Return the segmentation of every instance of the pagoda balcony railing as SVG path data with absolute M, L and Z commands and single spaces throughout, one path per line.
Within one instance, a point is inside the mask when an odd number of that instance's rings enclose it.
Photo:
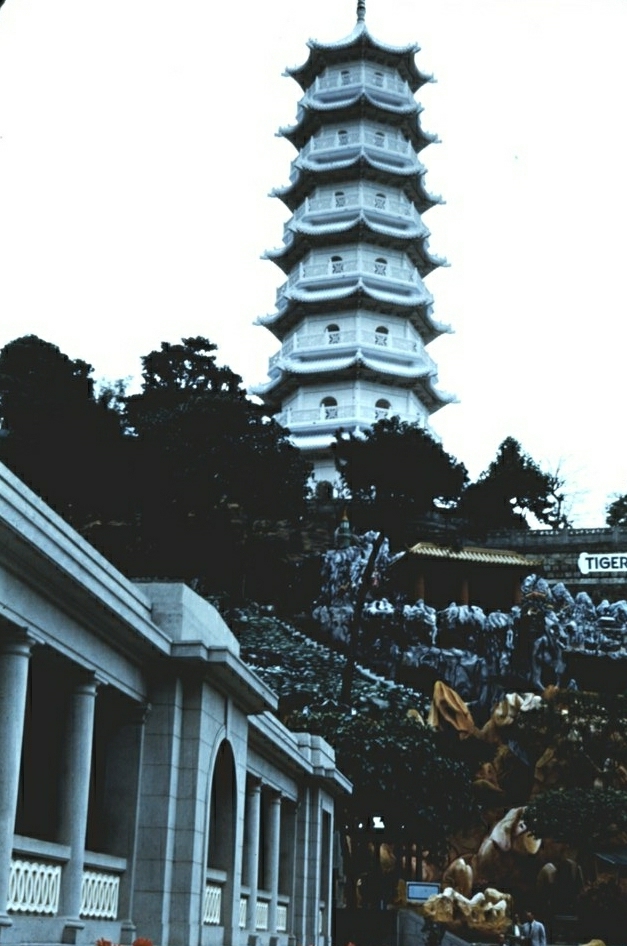
M 407 83 L 398 74 L 377 69 L 364 63 L 354 63 L 343 69 L 336 69 L 318 77 L 305 94 L 303 102 L 331 104 L 335 102 L 339 103 L 348 98 L 353 99 L 361 92 L 368 92 L 371 98 L 383 105 L 405 105 L 416 101 Z
M 397 226 L 405 231 L 410 221 L 421 227 L 422 221 L 419 212 L 411 202 L 404 197 L 392 196 L 362 184 L 357 186 L 349 186 L 335 192 L 307 198 L 294 212 L 292 220 L 285 225 L 285 232 L 289 231 L 291 222 L 306 220 L 312 223 L 324 223 L 328 220 L 333 221 L 353 216 L 357 211 L 365 210 L 384 221 L 387 226 Z
M 350 127 L 331 131 L 323 131 L 311 137 L 300 153 L 301 157 L 316 161 L 319 155 L 324 162 L 341 161 L 348 161 L 361 150 L 364 146 L 371 150 L 375 159 L 392 166 L 407 166 L 410 162 L 418 168 L 419 164 L 417 156 L 410 142 L 393 132 L 364 127 Z
M 375 277 L 384 290 L 387 284 L 396 283 L 419 285 L 420 280 L 417 268 L 391 261 L 375 251 L 367 249 L 334 252 L 326 259 L 321 259 L 318 255 L 314 260 L 301 262 L 290 272 L 287 285 L 293 287 L 299 283 L 319 280 L 331 284 L 344 284 L 357 276 L 369 278 Z
M 311 88 L 316 92 L 325 92 L 331 89 L 337 89 L 352 90 L 361 86 L 366 86 L 373 89 L 380 89 L 413 99 L 409 85 L 396 73 L 383 71 L 363 63 L 354 63 L 344 69 L 336 69 L 327 71 L 324 75 L 318 77 Z
M 275 419 L 282 425 L 292 430 L 308 426 L 327 428 L 333 430 L 342 424 L 353 423 L 370 425 L 378 420 L 387 418 L 396 414 L 406 414 L 393 408 L 383 408 L 357 401 L 344 404 L 330 405 L 301 409 L 289 408 L 277 415 Z M 416 413 L 410 417 L 405 417 L 412 422 L 420 421 L 420 416 Z
M 385 333 L 363 328 L 349 330 L 329 331 L 294 335 L 283 343 L 281 350 L 271 357 L 269 364 L 270 368 L 274 367 L 283 357 L 293 354 L 303 353 L 332 354 L 337 351 L 359 347 L 367 348 L 394 353 L 412 354 L 419 351 L 419 345 L 417 341 L 393 334 Z

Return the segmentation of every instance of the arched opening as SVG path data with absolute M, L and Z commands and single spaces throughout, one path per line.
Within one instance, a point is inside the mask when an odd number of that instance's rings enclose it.
M 385 209 L 387 199 L 385 193 L 379 192 L 375 194 L 374 205 L 376 209 Z
M 236 784 L 234 757 L 230 744 L 224 739 L 218 749 L 211 782 L 206 876 L 203 902 L 202 923 L 210 925 L 224 925 L 225 919 L 232 911 L 235 849 L 235 827 L 237 815 Z
M 380 325 L 375 330 L 375 345 L 385 347 L 388 345 L 389 331 L 386 326 Z
M 351 80 L 351 75 L 350 70 L 346 69 L 342 69 L 340 74 L 341 80 L 341 85 L 349 85 Z
M 339 190 L 335 192 L 334 197 L 335 207 L 346 207 L 346 196 L 345 191 Z
M 381 398 L 376 401 L 375 406 L 375 420 L 383 419 L 388 417 L 391 406 L 390 402 L 387 399 Z
M 380 257 L 375 259 L 374 266 L 374 270 L 375 274 L 380 275 L 386 275 L 387 271 L 387 259 Z
M 338 143 L 340 146 L 348 144 L 348 133 L 346 129 L 342 129 L 337 132 Z
M 340 329 L 339 325 L 333 323 L 326 326 L 325 331 L 326 338 L 327 344 L 338 344 L 340 341 Z
M 324 420 L 337 419 L 338 415 L 338 405 L 337 400 L 333 397 L 327 395 L 320 403 L 321 418 Z
M 385 135 L 383 131 L 376 131 L 374 137 L 374 142 L 376 147 L 383 148 L 385 147 Z
M 233 867 L 236 805 L 234 760 L 231 748 L 227 741 L 223 741 L 218 750 L 211 786 L 209 834 L 207 864 L 208 868 L 230 873 Z
M 338 255 L 335 255 L 330 258 L 330 266 L 332 274 L 340 273 L 344 273 L 344 262 L 342 257 Z
M 382 87 L 384 83 L 384 76 L 383 72 L 379 71 L 375 71 L 373 79 L 374 79 L 374 85 L 378 87 Z

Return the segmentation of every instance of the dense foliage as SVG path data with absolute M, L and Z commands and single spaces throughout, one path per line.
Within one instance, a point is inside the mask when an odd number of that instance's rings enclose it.
M 620 787 L 627 779 L 627 701 L 623 696 L 604 695 L 575 691 L 560 691 L 558 695 L 546 701 L 532 712 L 519 714 L 510 732 L 534 770 L 538 765 L 542 771 L 544 788 L 550 788 L 558 785 L 562 788 L 591 788 L 600 781 L 610 787 Z
M 564 511 L 563 483 L 557 475 L 544 472 L 513 437 L 507 437 L 500 446 L 495 459 L 476 481 L 464 490 L 458 509 L 459 514 L 468 521 L 473 531 L 481 533 L 499 529 L 527 529 L 535 522 L 557 528 L 568 524 Z
M 616 496 L 606 509 L 606 524 L 611 527 L 627 525 L 627 494 Z
M 288 625 L 273 618 L 247 615 L 245 621 L 236 625 L 244 658 L 280 694 L 284 721 L 295 730 L 305 729 L 323 736 L 336 750 L 338 766 L 353 782 L 353 796 L 347 800 L 346 816 L 348 824 L 367 826 L 375 815 L 383 819 L 385 841 L 410 838 L 433 853 L 444 850 L 447 835 L 474 822 L 478 814 L 471 781 L 479 759 L 472 747 L 461 742 L 456 735 L 437 732 L 424 724 L 428 704 L 422 693 L 379 679 L 360 669 L 355 676 L 353 710 L 336 703 L 345 658 L 307 639 Z M 492 756 L 494 748 L 481 745 L 481 759 Z
M 272 597 L 280 586 L 287 543 L 281 532 L 284 521 L 297 521 L 303 509 L 309 466 L 288 440 L 287 433 L 246 396 L 239 375 L 216 363 L 216 347 L 205 338 L 188 338 L 176 345 L 166 343 L 143 358 L 143 385 L 140 393 L 127 398 L 114 384 L 95 397 L 91 365 L 69 359 L 57 347 L 30 335 L 8 344 L 0 353 L 0 411 L 2 418 L 0 458 L 129 575 L 180 578 L 191 582 L 201 591 L 241 596 L 251 579 Z
M 464 465 L 451 456 L 419 425 L 401 421 L 398 417 L 380 420 L 359 436 L 338 432 L 334 448 L 336 467 L 349 494 L 358 502 L 367 506 L 369 528 L 383 529 L 390 536 L 401 534 L 408 518 L 412 519 L 456 503 L 467 480 L 467 473 Z
M 541 794 L 531 802 L 526 811 L 527 826 L 536 837 L 550 838 L 567 844 L 584 851 L 602 850 L 617 842 L 624 843 L 624 836 L 627 829 L 627 792 L 612 788 L 593 788 L 576 787 L 568 789 L 556 789 Z
M 128 493 L 128 478 L 124 463 L 123 427 L 120 415 L 95 398 L 91 366 L 80 360 L 72 360 L 60 351 L 58 347 L 31 335 L 20 338 L 6 345 L 0 352 L 0 414 L 1 418 L 0 459 L 5 463 L 76 527 L 83 528 L 92 520 L 118 515 L 125 506 Z
M 245 579 L 255 576 L 270 587 L 281 566 L 268 560 L 278 550 L 271 537 L 278 521 L 286 519 L 296 520 L 303 510 L 309 466 L 288 440 L 287 432 L 247 398 L 239 377 L 228 368 L 216 365 L 215 346 L 203 338 L 190 338 L 175 346 L 166 343 L 143 359 L 143 387 L 141 393 L 126 400 L 127 419 L 138 444 L 138 466 L 143 489 L 136 499 L 142 523 L 140 543 L 143 568 L 150 573 L 200 580 L 200 590 L 221 590 L 237 598 Z

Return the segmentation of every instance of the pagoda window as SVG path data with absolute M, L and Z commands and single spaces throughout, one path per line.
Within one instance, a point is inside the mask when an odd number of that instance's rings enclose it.
M 375 194 L 374 203 L 374 207 L 377 209 L 385 209 L 387 200 L 386 195 L 380 192 Z
M 340 72 L 341 84 L 345 86 L 350 84 L 351 79 L 351 75 L 350 70 L 345 69 Z
M 337 207 L 346 207 L 346 195 L 344 191 L 336 191 L 334 195 L 335 205 Z
M 376 346 L 386 347 L 388 343 L 389 333 L 389 329 L 385 326 L 378 326 L 375 330 L 374 342 Z
M 374 271 L 376 275 L 386 275 L 387 271 L 387 260 L 384 258 L 376 258 L 374 264 Z
M 324 420 L 338 419 L 338 404 L 336 399 L 332 397 L 326 397 L 321 400 L 320 406 L 321 418 Z
M 375 405 L 375 420 L 379 420 L 384 419 L 388 417 L 391 406 L 390 402 L 386 399 L 378 399 Z
M 344 273 L 344 259 L 340 256 L 337 255 L 330 258 L 330 266 L 332 274 L 340 273 Z
M 338 144 L 340 145 L 344 145 L 348 144 L 348 133 L 346 129 L 342 129 L 337 132 Z
M 384 75 L 381 71 L 376 71 L 373 77 L 374 85 L 379 87 L 383 87 L 384 81 Z
M 383 131 L 376 131 L 374 137 L 374 142 L 376 147 L 383 148 L 385 147 L 385 135 Z
M 333 323 L 326 326 L 325 330 L 327 342 L 327 344 L 338 344 L 340 341 L 340 329 L 338 325 Z

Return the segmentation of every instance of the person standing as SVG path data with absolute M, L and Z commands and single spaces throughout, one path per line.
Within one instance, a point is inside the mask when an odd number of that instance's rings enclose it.
M 544 925 L 540 921 L 536 919 L 532 911 L 527 911 L 526 916 L 526 922 L 522 924 L 522 934 L 529 946 L 546 946 L 546 933 Z
M 518 914 L 515 914 L 513 918 L 511 931 L 509 937 L 510 946 L 521 946 L 523 939 L 522 925 Z

